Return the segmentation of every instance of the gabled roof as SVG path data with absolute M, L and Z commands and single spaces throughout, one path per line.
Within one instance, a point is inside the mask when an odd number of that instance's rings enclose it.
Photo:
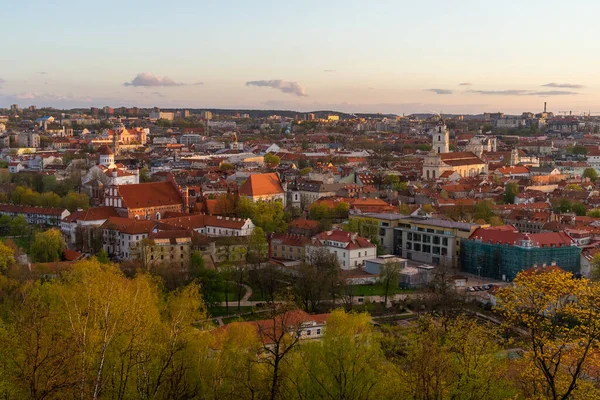
M 101 226 L 105 229 L 110 229 L 118 231 L 122 233 L 133 234 L 141 234 L 145 233 L 148 234 L 152 232 L 158 221 L 144 220 L 140 220 L 118 217 L 111 217 Z
M 151 207 L 174 205 L 183 204 L 183 200 L 180 193 L 172 182 L 168 181 L 164 182 L 157 182 L 123 185 L 118 186 L 117 189 L 122 199 L 125 208 L 133 209 Z
M 66 222 L 85 221 L 96 221 L 105 220 L 111 217 L 119 217 L 118 213 L 114 207 L 103 206 L 101 207 L 90 208 L 86 210 L 80 210 L 76 211 L 64 219 L 62 220 Z
M 267 173 L 263 174 L 254 174 L 249 176 L 249 177 L 239 190 L 239 194 L 247 196 L 259 196 L 277 194 L 282 194 L 284 191 L 281 185 L 279 178 L 276 173 Z
M 573 242 L 571 238 L 564 232 L 554 232 L 529 234 L 520 232 L 512 225 L 487 228 L 480 228 L 475 230 L 469 239 L 480 241 L 484 243 L 515 245 L 522 241 L 529 241 L 533 247 L 557 247 L 570 246 Z
M 365 248 L 372 248 L 377 246 L 373 244 L 370 241 L 351 232 L 347 232 L 339 230 L 335 230 L 333 231 L 329 231 L 323 232 L 314 236 L 313 239 L 318 240 L 318 244 L 322 244 L 327 241 L 333 241 L 343 243 L 346 245 L 343 247 L 350 250 L 354 249 Z

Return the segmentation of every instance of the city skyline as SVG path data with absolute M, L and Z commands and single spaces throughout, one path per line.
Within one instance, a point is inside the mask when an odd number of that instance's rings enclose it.
M 600 113 L 600 82 L 594 71 L 599 58 L 585 39 L 593 36 L 593 18 L 600 5 L 582 1 L 570 3 L 572 9 L 586 9 L 575 19 L 566 17 L 564 1 L 504 2 L 501 9 L 486 2 L 464 1 L 449 2 L 433 1 L 420 3 L 379 1 L 368 5 L 357 1 L 302 2 L 278 4 L 260 1 L 248 5 L 237 1 L 217 4 L 182 1 L 175 9 L 153 0 L 141 7 L 109 1 L 99 8 L 66 0 L 48 4 L 39 1 L 10 5 L 0 34 L 9 39 L 0 57 L 0 108 L 13 104 L 62 107 L 119 106 L 200 108 L 287 109 L 301 111 L 329 109 L 346 112 L 419 113 L 439 112 L 475 114 L 493 110 L 510 113 L 539 112 L 547 100 L 550 110 Z

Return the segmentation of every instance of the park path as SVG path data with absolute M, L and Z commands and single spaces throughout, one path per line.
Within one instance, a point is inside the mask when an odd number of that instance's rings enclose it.
M 241 298 L 240 302 L 240 306 L 252 306 L 250 307 L 256 306 L 257 303 L 261 303 L 262 302 L 253 301 L 249 301 L 249 298 L 253 295 L 253 291 L 251 287 L 245 284 L 241 284 L 245 289 L 245 293 L 243 297 Z M 235 301 L 229 301 L 229 305 L 236 305 L 237 307 L 237 301 L 233 300 Z M 221 302 L 219 305 L 224 307 L 225 305 L 226 307 L 226 302 Z

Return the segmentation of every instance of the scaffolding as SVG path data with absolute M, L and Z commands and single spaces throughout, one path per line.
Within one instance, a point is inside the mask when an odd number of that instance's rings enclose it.
M 550 265 L 554 264 L 566 271 L 574 273 L 580 272 L 580 248 L 573 246 L 539 247 L 486 243 L 473 239 L 461 241 L 461 270 L 468 273 L 500 280 L 512 281 L 520 271 L 535 266 Z

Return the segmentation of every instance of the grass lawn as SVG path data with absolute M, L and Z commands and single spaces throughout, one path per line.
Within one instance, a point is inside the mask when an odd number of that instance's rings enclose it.
M 354 296 L 385 296 L 385 287 L 378 285 L 358 285 L 354 287 Z M 392 295 L 402 293 L 410 293 L 416 291 L 413 289 L 403 289 L 395 287 L 390 288 L 388 295 Z
M 242 313 L 248 312 L 252 311 L 252 307 L 248 306 L 241 306 L 238 311 L 237 304 L 229 304 L 229 311 L 227 311 L 225 306 L 216 306 L 208 308 L 208 314 L 213 318 Z

